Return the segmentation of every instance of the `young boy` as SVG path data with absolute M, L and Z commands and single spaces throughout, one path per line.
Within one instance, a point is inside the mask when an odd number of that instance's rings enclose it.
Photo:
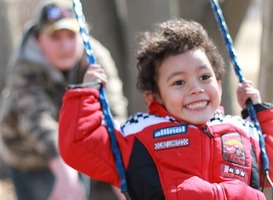
M 258 136 L 253 124 L 236 116 L 225 116 L 220 106 L 222 90 L 221 83 L 224 73 L 224 64 L 221 56 L 201 25 L 195 22 L 181 19 L 168 21 L 158 25 L 154 32 L 146 32 L 137 53 L 138 65 L 138 87 L 143 93 L 149 108 L 148 113 L 137 113 L 131 116 L 115 133 L 122 157 L 127 179 L 130 197 L 134 200 L 166 199 L 171 200 L 183 199 L 244 200 L 265 199 L 264 194 L 259 191 L 260 185 L 261 163 Z M 108 182 L 119 187 L 120 180 L 115 165 L 115 160 L 111 151 L 110 140 L 105 127 L 102 123 L 103 118 L 98 97 L 99 93 L 97 89 L 89 87 L 68 90 L 64 98 L 63 105 L 60 115 L 59 146 L 61 154 L 66 162 L 74 168 L 96 179 Z M 238 85 L 237 95 L 239 103 L 244 110 L 246 100 L 250 98 L 255 106 L 267 142 L 272 138 L 272 131 L 273 110 L 271 104 L 262 103 L 259 93 L 252 85 L 250 80 Z M 105 84 L 105 76 L 103 72 L 97 65 L 85 74 L 84 83 L 99 79 Z M 270 156 L 273 150 L 267 143 Z

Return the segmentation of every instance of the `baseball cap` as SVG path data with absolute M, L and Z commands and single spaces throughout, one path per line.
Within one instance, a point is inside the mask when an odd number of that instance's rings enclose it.
M 40 8 L 38 20 L 38 28 L 40 31 L 44 31 L 50 34 L 57 30 L 66 29 L 74 32 L 78 32 L 80 28 L 73 9 L 72 8 L 72 2 L 68 0 L 49 0 L 51 1 L 47 1 L 40 6 Z

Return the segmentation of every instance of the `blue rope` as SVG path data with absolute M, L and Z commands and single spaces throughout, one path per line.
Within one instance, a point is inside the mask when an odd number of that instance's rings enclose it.
M 222 13 L 221 9 L 219 5 L 218 0 L 211 0 L 211 6 L 218 24 L 221 33 L 228 51 L 229 55 L 234 67 L 234 70 L 236 74 L 239 79 L 239 82 L 241 83 L 246 79 L 244 79 L 242 71 L 239 65 L 233 43 L 223 16 Z M 250 99 L 248 99 L 246 103 L 249 114 L 251 119 L 259 134 L 259 140 L 261 151 L 263 170 L 265 172 L 269 171 L 269 160 L 266 151 L 265 144 L 260 125 L 257 119 L 257 117 L 256 112 L 252 103 Z
M 126 194 L 128 190 L 127 185 L 123 163 L 121 158 L 121 154 L 118 146 L 114 130 L 114 125 L 112 116 L 108 105 L 105 90 L 101 85 L 100 89 L 100 93 L 99 98 L 101 103 L 102 109 L 105 119 L 107 131 L 108 131 L 111 143 L 111 147 L 116 160 L 116 166 L 118 173 L 120 177 L 120 187 L 122 192 Z M 75 12 L 76 16 L 77 19 L 80 26 L 80 33 L 82 37 L 84 44 L 84 48 L 88 58 L 90 64 L 96 64 L 96 61 L 94 57 L 93 50 L 90 43 L 89 38 L 89 32 L 87 27 L 86 22 L 82 9 L 82 5 L 80 1 L 81 0 L 72 0 L 73 2 L 73 8 Z M 126 195 L 127 199 L 129 198 Z

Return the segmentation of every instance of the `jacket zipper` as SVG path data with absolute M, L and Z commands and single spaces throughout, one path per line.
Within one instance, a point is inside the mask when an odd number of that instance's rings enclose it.
M 209 135 L 207 136 L 211 139 L 212 138 L 214 138 L 214 136 L 210 131 L 207 125 L 203 125 L 202 124 L 201 129 L 206 135 Z
M 203 140 L 207 141 L 204 144 L 204 151 L 203 155 L 204 161 L 202 167 L 202 173 L 204 177 L 205 180 L 210 181 L 211 177 L 211 165 L 213 158 L 212 159 L 213 153 L 213 140 L 210 139 L 214 138 L 214 136 L 211 132 L 208 126 L 206 125 L 202 125 L 200 128 L 202 132 L 203 132 L 210 138 L 208 139 L 204 134 Z M 205 150 L 207 149 L 208 151 Z

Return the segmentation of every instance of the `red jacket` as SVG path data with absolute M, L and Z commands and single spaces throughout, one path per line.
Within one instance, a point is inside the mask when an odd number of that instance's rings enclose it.
M 132 116 L 128 120 L 120 129 L 115 131 L 117 140 L 122 156 L 128 183 L 129 193 L 132 199 L 147 200 L 155 199 L 157 200 L 164 199 L 172 200 L 191 199 L 236 200 L 267 199 L 259 190 L 260 156 L 260 151 L 257 132 L 251 123 L 234 116 L 225 116 L 218 110 L 208 124 L 195 126 L 174 118 L 158 103 L 154 102 L 149 105 L 149 113 L 138 113 Z M 120 181 L 115 165 L 115 160 L 111 150 L 109 137 L 105 127 L 102 123 L 102 114 L 98 97 L 98 90 L 89 88 L 67 90 L 65 95 L 59 121 L 59 146 L 62 157 L 69 165 L 95 179 L 105 181 L 118 186 Z M 267 132 L 266 141 L 271 144 L 267 150 L 272 159 L 272 131 L 273 109 L 266 105 L 259 105 L 258 117 L 262 128 Z

